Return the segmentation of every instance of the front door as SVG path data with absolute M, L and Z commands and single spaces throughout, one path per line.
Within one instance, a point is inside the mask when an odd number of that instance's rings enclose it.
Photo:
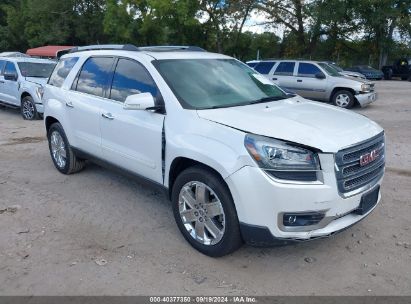
M 4 69 L 3 76 L 1 80 L 0 85 L 2 97 L 2 101 L 18 106 L 20 106 L 19 86 L 18 75 L 17 70 L 14 63 L 12 62 L 7 61 Z M 15 79 L 6 79 L 5 80 L 4 75 L 14 75 Z
M 296 87 L 295 92 L 305 98 L 316 100 L 326 100 L 327 79 L 325 78 L 322 79 L 316 78 L 315 74 L 322 74 L 326 77 L 324 73 L 315 65 L 311 63 L 300 62 L 298 65 L 298 69 L 297 76 L 295 80 Z
M 129 59 L 124 59 L 120 58 L 117 62 L 111 87 L 108 93 L 108 98 L 102 103 L 101 112 L 101 124 L 102 146 L 104 159 L 125 169 L 159 183 L 163 183 L 162 158 L 162 135 L 164 119 L 164 114 L 142 110 L 125 110 L 123 107 L 125 99 L 130 95 L 148 92 L 152 94 L 159 103 L 161 99 L 161 95 L 156 85 L 148 72 L 139 62 Z

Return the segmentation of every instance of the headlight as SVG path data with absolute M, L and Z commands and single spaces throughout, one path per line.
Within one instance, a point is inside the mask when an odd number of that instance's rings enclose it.
M 44 94 L 44 88 L 41 86 L 40 86 L 36 88 L 36 94 L 41 101 Z
M 286 142 L 252 134 L 247 134 L 244 143 L 247 150 L 260 167 L 261 168 L 268 173 L 277 178 L 290 180 L 307 181 L 312 181 L 317 180 L 317 173 L 320 169 L 319 159 L 317 154 L 309 150 L 300 147 L 294 146 Z
M 362 84 L 361 87 L 361 91 L 364 92 L 369 92 L 371 90 L 371 86 L 368 84 Z

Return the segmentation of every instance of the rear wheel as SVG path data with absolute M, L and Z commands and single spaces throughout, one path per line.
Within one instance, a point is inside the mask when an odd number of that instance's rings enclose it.
M 350 108 L 354 105 L 355 101 L 354 95 L 349 91 L 347 90 L 340 90 L 335 92 L 332 98 L 332 103 L 337 106 L 342 108 L 346 108 L 346 109 Z
M 173 186 L 172 193 L 172 199 L 173 211 L 176 222 L 181 232 L 187 241 L 196 249 L 206 255 L 214 257 L 224 256 L 234 251 L 241 246 L 242 242 L 237 215 L 231 195 L 228 188 L 223 180 L 216 174 L 205 168 L 200 166 L 196 166 L 185 170 L 178 176 Z
M 79 171 L 83 169 L 85 165 L 85 160 L 77 158 L 69 143 L 64 131 L 60 123 L 55 123 L 50 126 L 47 136 L 48 136 L 50 155 L 57 170 L 64 174 L 71 174 Z
M 23 98 L 21 102 L 21 114 L 24 120 L 35 120 L 40 118 L 40 117 L 37 111 L 33 98 L 31 96 L 27 96 Z

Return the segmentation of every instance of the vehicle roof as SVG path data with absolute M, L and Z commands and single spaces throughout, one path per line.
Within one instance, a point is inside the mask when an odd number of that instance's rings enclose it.
M 71 53 L 66 54 L 62 56 L 62 58 L 88 56 L 122 56 L 132 58 L 139 58 L 144 57 L 147 59 L 163 60 L 170 59 L 228 59 L 233 58 L 222 54 L 209 52 L 187 51 L 163 51 L 159 52 L 147 51 L 139 51 L 117 50 L 90 50 L 86 51 L 82 51 Z
M 252 62 L 288 62 L 290 61 L 301 62 L 320 63 L 328 63 L 325 61 L 316 61 L 312 60 L 296 59 L 266 59 L 262 60 L 259 60 L 247 61 L 247 63 Z
M 29 57 L 4 57 L 0 56 L 0 60 L 5 60 L 18 63 L 19 62 L 39 63 L 44 63 L 55 64 L 56 62 L 52 60 L 35 58 Z

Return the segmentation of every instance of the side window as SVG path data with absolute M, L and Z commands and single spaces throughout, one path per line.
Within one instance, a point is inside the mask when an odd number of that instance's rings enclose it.
M 318 67 L 313 64 L 309 63 L 299 63 L 298 72 L 298 76 L 303 77 L 316 77 L 314 76 L 318 73 L 321 73 L 321 71 Z
M 48 83 L 49 84 L 53 86 L 60 87 L 62 86 L 66 78 L 74 66 L 77 62 L 79 58 L 77 57 L 72 57 L 68 58 L 65 58 L 60 60 L 50 76 Z
M 276 69 L 275 73 L 273 74 L 279 75 L 292 76 L 293 74 L 295 63 L 296 62 L 280 62 L 280 63 Z
M 75 90 L 81 92 L 98 96 L 103 97 L 104 93 L 107 86 L 113 61 L 113 58 L 109 57 L 92 57 L 87 60 L 84 64 L 78 76 L 77 83 L 73 83 L 73 88 L 75 85 Z
M 4 74 L 15 74 L 17 77 L 17 71 L 15 66 L 14 63 L 10 62 L 6 62 L 6 65 L 4 71 L 3 75 Z
M 114 75 L 112 84 L 110 92 L 110 98 L 119 101 L 124 102 L 126 98 L 130 95 L 149 92 L 154 96 L 152 97 L 157 97 L 158 93 L 159 93 L 156 85 L 150 75 L 144 67 L 140 64 L 135 61 L 131 60 L 123 59 L 119 59 Z
M 0 75 L 3 75 L 3 69 L 5 65 L 6 62 L 4 60 L 0 60 Z
M 276 62 L 260 62 L 253 68 L 257 71 L 262 74 L 268 74 L 271 70 L 275 63 Z

